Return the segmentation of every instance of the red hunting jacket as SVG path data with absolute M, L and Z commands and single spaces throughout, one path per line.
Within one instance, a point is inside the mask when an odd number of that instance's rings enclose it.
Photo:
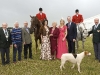
M 43 12 L 42 15 L 39 13 L 37 14 L 36 15 L 36 16 L 38 19 L 39 20 L 42 22 L 43 20 L 47 19 L 46 16 L 45 12 L 44 14 Z
M 76 23 L 80 23 L 83 22 L 83 16 L 80 14 L 77 15 L 79 16 L 75 15 L 72 17 L 72 22 Z

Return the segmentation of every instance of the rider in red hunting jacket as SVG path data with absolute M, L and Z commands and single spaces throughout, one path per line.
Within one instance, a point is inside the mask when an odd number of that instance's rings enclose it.
M 77 8 L 75 11 L 76 14 L 72 17 L 72 22 L 76 23 L 76 25 L 82 23 L 83 21 L 83 17 L 80 13 L 79 15 L 79 10 Z
M 39 12 L 40 13 L 36 14 L 36 16 L 38 19 L 39 20 L 42 22 L 43 20 L 47 19 L 46 14 L 42 12 L 44 10 L 41 8 L 39 8 Z

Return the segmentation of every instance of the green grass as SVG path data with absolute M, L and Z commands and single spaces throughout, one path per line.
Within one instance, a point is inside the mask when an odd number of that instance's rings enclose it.
M 92 41 L 90 37 L 88 38 L 87 39 L 85 43 L 85 49 L 83 50 L 86 50 L 92 53 L 92 55 L 91 56 L 87 56 L 82 60 L 81 67 L 81 74 L 79 74 L 77 70 L 77 66 L 76 65 L 74 69 L 71 69 L 72 64 L 68 62 L 66 62 L 65 66 L 66 68 L 61 72 L 59 68 L 60 64 L 60 60 L 53 60 L 49 61 L 39 60 L 40 52 L 40 51 L 39 49 L 37 54 L 34 54 L 35 47 L 34 40 L 33 41 L 33 48 L 32 46 L 33 53 L 33 57 L 32 61 L 31 59 L 24 60 L 23 57 L 23 51 L 22 54 L 22 61 L 20 62 L 18 62 L 15 64 L 12 63 L 12 48 L 10 51 L 10 57 L 11 63 L 9 65 L 3 66 L 2 66 L 0 62 L 0 75 L 100 75 L 100 63 L 96 60 L 94 58 L 94 53 L 92 43 Z M 81 42 L 80 41 L 80 46 L 78 52 L 79 53 L 83 51 L 81 46 Z

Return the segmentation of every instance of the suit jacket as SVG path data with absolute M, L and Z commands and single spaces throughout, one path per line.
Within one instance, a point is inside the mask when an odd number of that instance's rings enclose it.
M 53 36 L 50 37 L 51 40 L 57 40 L 57 39 L 59 35 L 59 33 L 60 33 L 58 28 L 54 28 L 56 29 L 53 31 Z M 50 35 L 52 32 L 52 26 L 50 29 Z
M 76 24 L 72 22 L 71 23 L 70 29 L 68 26 L 68 22 L 66 25 L 68 29 L 67 30 L 67 34 L 68 32 L 67 36 L 67 40 L 73 41 L 73 39 L 76 39 L 77 35 L 77 31 Z
M 23 43 L 24 41 L 27 45 L 28 44 L 32 43 L 32 41 L 30 33 L 30 29 L 28 27 L 28 31 L 27 31 L 25 27 L 22 29 L 22 37 Z M 29 31 L 29 34 L 28 32 Z
M 93 32 L 93 43 L 100 43 L 100 31 L 98 33 L 98 29 L 99 31 L 100 29 L 100 23 L 96 29 L 95 30 L 95 25 L 93 26 L 91 31 L 89 31 L 89 34 L 92 34 Z
M 46 14 L 44 13 L 42 13 L 42 16 L 39 12 L 37 15 L 36 13 L 36 16 L 38 19 L 39 20 L 42 22 L 43 20 L 47 19 Z
M 9 30 L 7 28 L 8 36 L 8 42 L 7 40 L 4 32 L 2 28 L 0 28 L 0 48 L 9 48 L 12 43 L 11 38 L 11 34 Z
M 83 17 L 80 13 L 77 17 L 77 15 L 74 15 L 72 18 L 72 22 L 77 23 L 83 22 Z

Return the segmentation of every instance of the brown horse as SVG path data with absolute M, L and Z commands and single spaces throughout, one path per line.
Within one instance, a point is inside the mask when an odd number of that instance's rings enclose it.
M 39 39 L 40 44 L 41 46 L 41 37 L 39 32 L 41 27 L 42 26 L 40 21 L 38 20 L 36 16 L 30 16 L 31 18 L 31 26 L 30 29 L 32 34 L 34 31 L 35 42 L 36 46 L 35 55 L 37 53 L 38 43 L 37 43 Z

